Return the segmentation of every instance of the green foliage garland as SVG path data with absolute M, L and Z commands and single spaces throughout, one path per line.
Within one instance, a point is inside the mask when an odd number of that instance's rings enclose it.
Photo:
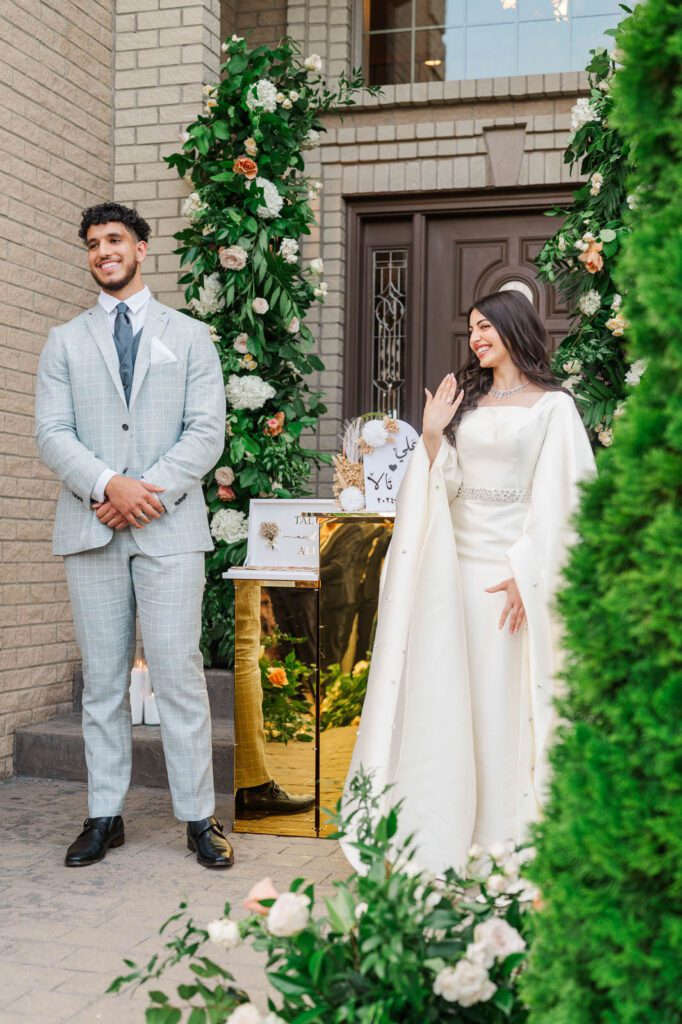
M 625 295 L 633 353 L 649 365 L 616 428 L 616 444 L 599 459 L 599 478 L 588 487 L 578 523 L 581 540 L 571 558 L 560 606 L 567 626 L 567 693 L 562 709 L 569 723 L 553 756 L 555 775 L 546 817 L 538 833 L 538 857 L 532 872 L 545 894 L 525 986 L 532 1024 L 672 1024 L 679 1021 L 682 984 L 682 926 L 678 910 L 682 888 L 682 808 L 679 724 L 682 701 L 682 634 L 679 617 L 682 595 L 682 393 L 682 20 L 678 0 L 650 0 L 638 6 L 617 37 L 624 65 L 615 78 L 611 119 L 638 157 L 628 185 L 641 196 L 617 271 L 617 282 Z
M 587 67 L 591 85 L 589 98 L 581 98 L 572 111 L 572 136 L 564 156 L 565 164 L 576 165 L 587 180 L 574 194 L 570 209 L 554 208 L 548 215 L 564 217 L 561 229 L 544 245 L 536 260 L 539 277 L 554 284 L 568 303 L 573 321 L 571 330 L 554 355 L 554 370 L 576 398 L 586 426 L 603 446 L 611 445 L 614 418 L 621 414 L 628 384 L 637 383 L 642 371 L 640 364 L 629 367 L 621 338 L 627 337 L 628 324 L 620 309 L 622 299 L 614 279 L 620 254 L 630 232 L 629 211 L 637 205 L 638 194 L 628 194 L 627 177 L 632 168 L 631 148 L 612 120 L 613 101 L 611 89 L 617 64 L 605 49 L 591 50 L 592 58 Z
M 351 105 L 363 82 L 359 72 L 341 76 L 335 89 L 329 89 L 321 75 L 322 61 L 314 54 L 303 60 L 294 41 L 285 38 L 274 50 L 262 45 L 249 51 L 245 41 L 235 36 L 223 45 L 225 56 L 220 83 L 205 85 L 206 109 L 188 128 L 182 150 L 165 159 L 194 189 L 182 206 L 190 226 L 176 234 L 182 266 L 192 268 L 181 277 L 190 312 L 208 323 L 221 358 L 228 398 L 227 445 L 216 476 L 206 481 L 206 497 L 217 549 L 207 560 L 207 583 L 204 611 L 203 649 L 206 661 L 231 660 L 232 590 L 220 576 L 230 566 L 244 561 L 249 498 L 257 496 L 294 497 L 304 495 L 312 467 L 329 458 L 305 447 L 300 439 L 326 410 L 304 378 L 324 365 L 312 351 L 315 341 L 303 321 L 310 306 L 327 294 L 319 259 L 302 268 L 298 244 L 315 220 L 310 204 L 322 185 L 306 178 L 303 151 L 317 146 L 324 127 L 320 118 L 331 109 Z

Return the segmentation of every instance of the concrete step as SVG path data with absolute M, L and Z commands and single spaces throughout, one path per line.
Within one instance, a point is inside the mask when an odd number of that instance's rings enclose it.
M 73 712 L 39 724 L 28 725 L 17 730 L 15 744 L 15 771 L 17 775 L 73 781 L 87 781 L 80 712 Z M 159 727 L 142 725 L 133 727 L 132 785 L 168 789 L 168 783 L 160 731 Z M 214 784 L 217 792 L 233 797 L 234 761 L 234 732 L 232 718 L 212 717 Z
M 231 671 L 216 669 L 206 669 L 205 674 L 209 698 L 212 719 L 226 719 L 233 722 L 233 707 L 234 677 Z M 73 705 L 74 711 L 80 712 L 82 708 L 83 677 L 82 669 L 79 665 L 74 672 L 73 695 Z

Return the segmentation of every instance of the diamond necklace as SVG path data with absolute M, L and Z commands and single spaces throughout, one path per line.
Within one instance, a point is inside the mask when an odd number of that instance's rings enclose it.
M 496 388 L 492 385 L 490 386 L 488 394 L 492 397 L 498 400 L 503 400 L 515 394 L 527 386 L 530 382 L 528 381 L 508 390 L 501 390 Z

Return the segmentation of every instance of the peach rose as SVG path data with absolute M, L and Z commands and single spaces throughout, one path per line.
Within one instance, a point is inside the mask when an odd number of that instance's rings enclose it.
M 274 437 L 282 433 L 285 417 L 284 413 L 278 412 L 272 417 L 267 419 L 264 429 L 265 434 Z
M 256 162 L 246 155 L 243 155 L 236 159 L 233 164 L 233 172 L 244 175 L 249 180 L 255 179 L 258 173 L 258 168 Z
M 230 486 L 234 481 L 235 477 L 234 470 L 228 466 L 222 466 L 215 470 L 214 476 L 217 483 L 223 486 Z
M 218 498 L 222 501 L 229 502 L 235 500 L 236 494 L 232 487 L 225 485 L 221 485 L 218 489 Z
M 601 252 L 603 245 L 601 242 L 591 241 L 588 246 L 587 250 L 581 253 L 578 257 L 579 261 L 584 263 L 587 271 L 593 274 L 598 272 L 603 268 L 604 262 Z
M 264 916 L 269 915 L 269 908 L 262 905 L 261 900 L 276 900 L 280 895 L 274 886 L 272 879 L 268 877 L 263 879 L 254 885 L 248 894 L 243 904 L 246 910 Z
M 285 669 L 280 666 L 272 667 L 267 671 L 267 678 L 271 685 L 277 688 L 281 688 L 287 685 L 288 681 Z

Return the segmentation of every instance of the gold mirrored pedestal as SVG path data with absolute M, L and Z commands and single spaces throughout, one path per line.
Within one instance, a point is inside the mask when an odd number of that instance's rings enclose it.
M 287 580 L 280 569 L 269 576 L 267 569 L 234 569 L 228 574 L 235 584 L 235 791 L 275 780 L 289 795 L 309 797 L 309 808 L 299 813 L 256 816 L 241 809 L 238 794 L 234 831 L 317 837 L 334 831 L 324 810 L 334 809 L 342 792 L 361 716 L 375 628 L 381 570 L 392 533 L 393 521 L 388 516 L 364 514 L 326 514 L 317 516 L 319 567 L 306 573 L 291 571 Z

